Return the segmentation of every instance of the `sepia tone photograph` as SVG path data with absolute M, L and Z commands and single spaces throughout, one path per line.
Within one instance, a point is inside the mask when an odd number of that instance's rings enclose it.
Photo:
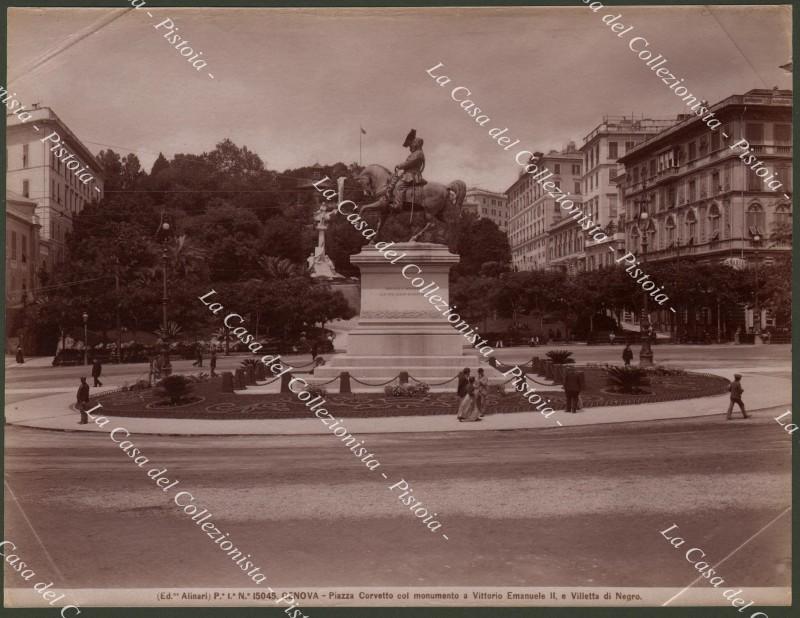
M 647 616 L 659 607 L 704 607 L 750 618 L 787 616 L 792 602 L 792 446 L 800 437 L 792 412 L 792 5 L 609 5 L 581 0 L 556 6 L 382 7 L 178 7 L 141 0 L 120 0 L 118 7 L 6 6 L 5 175 L 4 605 L 72 618 L 98 607 L 264 607 L 292 618 L 311 618 L 327 607 L 622 608 Z

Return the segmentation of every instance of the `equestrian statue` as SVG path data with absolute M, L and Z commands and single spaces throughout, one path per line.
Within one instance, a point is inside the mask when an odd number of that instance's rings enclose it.
M 425 226 L 409 240 L 415 242 L 433 227 L 446 225 L 445 215 L 447 207 L 451 205 L 458 209 L 462 206 L 466 192 L 466 184 L 460 180 L 456 180 L 447 185 L 426 181 L 421 177 L 425 166 L 425 156 L 422 148 L 424 139 L 416 136 L 416 130 L 411 129 L 402 146 L 410 149 L 410 153 L 404 162 L 397 164 L 393 173 L 383 166 L 376 164 L 366 166 L 356 178 L 368 198 L 377 197 L 376 201 L 360 207 L 359 212 L 377 210 L 379 219 L 375 230 L 379 232 L 387 217 L 392 213 L 410 211 L 412 219 L 415 212 L 419 210 L 425 214 Z

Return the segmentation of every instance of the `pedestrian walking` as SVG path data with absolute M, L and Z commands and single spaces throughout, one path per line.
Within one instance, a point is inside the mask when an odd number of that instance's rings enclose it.
M 202 367 L 203 365 L 203 361 L 202 346 L 198 345 L 197 344 L 196 351 L 196 361 L 191 365 L 193 366 L 197 366 Z
M 488 399 L 489 387 L 489 383 L 488 379 L 485 375 L 485 372 L 483 368 L 478 368 L 477 392 L 476 403 L 480 418 L 484 417 L 486 405 Z
M 583 386 L 583 374 L 574 371 L 573 367 L 567 365 L 563 386 L 566 397 L 566 404 L 565 411 L 569 413 L 577 413 L 579 396 Z
M 458 397 L 457 411 L 460 410 L 461 403 L 467 392 L 467 387 L 469 382 L 470 372 L 470 368 L 465 368 L 458 374 L 457 385 L 457 399 Z
M 211 377 L 215 377 L 216 375 L 215 371 L 217 362 L 216 350 L 212 348 L 210 356 L 210 373 Z
M 88 424 L 88 415 L 86 411 L 88 406 L 89 398 L 89 386 L 86 381 L 86 377 L 80 377 L 80 384 L 77 393 L 77 404 L 80 414 L 80 420 L 78 424 Z
M 480 421 L 479 411 L 477 405 L 477 390 L 474 377 L 469 377 L 465 387 L 465 393 L 460 402 L 457 417 L 460 422 L 471 422 Z
M 17 345 L 16 356 L 16 362 L 19 364 L 24 364 L 24 359 L 23 350 L 21 345 Z
M 312 341 L 310 349 L 311 353 L 312 361 L 315 360 L 318 354 L 319 346 L 319 340 L 316 338 Z
M 614 332 L 610 332 L 608 336 L 609 337 L 609 341 L 611 345 L 614 345 L 614 343 L 616 336 Z
M 734 374 L 734 380 L 729 387 L 730 393 L 730 402 L 726 417 L 728 420 L 732 420 L 732 415 L 734 404 L 738 404 L 744 418 L 749 418 L 749 415 L 746 413 L 745 406 L 742 400 L 743 388 L 741 384 L 741 380 L 742 376 L 739 374 Z
M 92 362 L 92 369 L 91 373 L 94 383 L 94 387 L 101 387 L 102 383 L 99 379 L 102 372 L 102 366 L 101 362 L 98 358 L 94 358 Z
M 622 353 L 622 358 L 626 367 L 629 367 L 633 358 L 633 353 L 630 347 L 630 343 L 627 343 Z

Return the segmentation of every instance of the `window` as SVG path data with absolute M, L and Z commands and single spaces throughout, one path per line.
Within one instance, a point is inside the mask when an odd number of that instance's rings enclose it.
M 791 124 L 774 124 L 774 140 L 779 143 L 787 144 L 791 143 Z
M 608 195 L 609 207 L 609 217 L 614 220 L 617 216 L 617 195 Z
M 618 159 L 618 153 L 617 142 L 608 142 L 608 159 Z
M 667 208 L 670 209 L 675 207 L 677 202 L 676 184 L 670 184 L 667 189 Z
M 553 174 L 560 174 L 560 164 L 554 164 Z
M 652 177 L 656 175 L 656 159 L 651 159 L 649 163 L 649 176 Z
M 573 193 L 577 195 L 580 195 L 581 193 L 581 183 L 579 182 L 575 182 L 574 185 L 574 189 Z
M 22 195 L 27 198 L 31 197 L 30 196 L 30 193 L 29 180 L 25 179 L 22 182 Z
M 28 237 L 24 233 L 21 237 L 21 263 L 27 263 L 27 251 Z
M 762 178 L 757 175 L 754 170 L 748 167 L 747 170 L 747 191 L 759 192 L 763 190 L 763 182 Z
M 575 175 L 580 175 L 581 172 L 579 164 L 573 164 L 572 167 L 572 174 Z
M 695 180 L 691 180 L 688 184 L 688 202 L 694 202 L 696 199 L 696 184 Z
M 709 240 L 712 242 L 720 239 L 721 232 L 720 225 L 720 212 L 719 207 L 713 203 L 709 210 L 708 216 L 709 222 Z
M 715 195 L 721 192 L 722 188 L 720 184 L 720 176 L 718 170 L 713 170 L 711 177 L 711 183 L 710 194 Z
M 756 144 L 762 144 L 764 141 L 764 125 L 760 123 L 746 123 L 745 128 L 745 138 L 751 145 Z
M 635 142 L 633 141 L 626 141 L 625 144 L 625 152 L 627 153 L 631 151 L 635 146 Z
M 775 219 L 776 227 L 779 226 L 784 227 L 791 226 L 791 213 L 790 206 L 785 204 L 781 204 L 776 208 L 775 215 Z
M 748 207 L 747 214 L 747 224 L 748 230 L 751 235 L 758 234 L 763 237 L 765 229 L 765 213 L 763 207 L 757 203 L 753 203 Z
M 671 216 L 667 218 L 665 225 L 666 235 L 666 240 L 668 244 L 668 247 L 673 245 L 676 239 L 675 236 L 675 231 L 676 227 L 674 218 Z
M 710 149 L 712 153 L 720 149 L 720 134 L 716 131 L 712 131 L 710 138 Z
M 26 169 L 29 165 L 29 144 L 23 144 L 22 151 L 22 167 Z
M 16 261 L 17 257 L 17 235 L 15 231 L 11 231 L 11 259 Z
M 695 142 L 690 142 L 688 145 L 688 161 L 694 161 L 697 157 L 696 146 Z
M 689 211 L 686 216 L 686 220 L 687 244 L 693 244 L 696 238 L 697 232 L 697 219 L 694 211 Z

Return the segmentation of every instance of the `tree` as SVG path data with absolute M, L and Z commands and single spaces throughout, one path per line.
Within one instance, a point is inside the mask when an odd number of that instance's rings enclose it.
M 511 256 L 507 235 L 499 229 L 493 221 L 484 218 L 476 219 L 473 214 L 466 213 L 461 215 L 457 221 L 455 245 L 455 250 L 461 257 L 461 262 L 453 269 L 457 275 L 472 274 L 480 272 L 482 265 L 488 262 L 497 262 L 501 264 L 510 264 Z

